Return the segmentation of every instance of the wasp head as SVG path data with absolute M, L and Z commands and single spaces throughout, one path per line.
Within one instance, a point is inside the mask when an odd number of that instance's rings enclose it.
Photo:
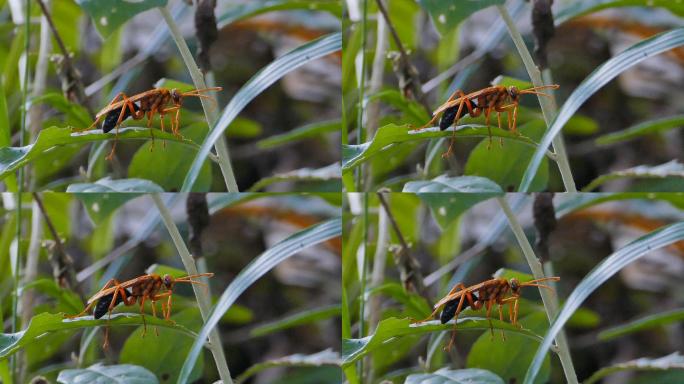
M 178 90 L 174 88 L 170 92 L 174 104 L 179 105 L 180 105 L 182 98 L 182 96 L 180 92 L 178 92 Z
M 520 94 L 520 93 L 517 87 L 515 86 L 511 86 L 508 88 L 508 92 L 510 96 L 513 100 L 517 100 Z
M 162 279 L 164 285 L 167 289 L 171 290 L 173 286 L 174 282 L 174 281 L 173 277 L 168 274 L 165 274 Z
M 519 282 L 516 278 L 511 278 L 509 282 L 512 292 L 516 294 L 519 293 L 521 286 Z

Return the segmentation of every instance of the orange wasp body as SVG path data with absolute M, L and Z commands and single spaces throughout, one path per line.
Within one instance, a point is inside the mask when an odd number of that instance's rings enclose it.
M 99 319 L 107 313 L 111 314 L 112 310 L 120 303 L 129 306 L 139 303 L 144 326 L 143 337 L 146 331 L 146 324 L 143 310 L 146 301 L 152 302 L 152 315 L 156 317 L 156 302 L 166 298 L 166 303 L 162 300 L 162 313 L 165 320 L 169 320 L 171 313 L 172 297 L 174 285 L 179 282 L 204 285 L 204 283 L 192 279 L 200 277 L 212 277 L 214 273 L 203 273 L 176 278 L 169 275 L 148 274 L 121 283 L 115 279 L 110 279 L 101 290 L 89 299 L 85 308 L 80 314 L 66 316 L 71 319 L 87 314 L 95 305 L 94 318 Z M 108 326 L 105 332 L 104 348 L 108 347 Z
M 490 116 L 493 111 L 497 113 L 498 126 L 501 130 L 501 113 L 505 111 L 508 115 L 508 129 L 516 134 L 517 111 L 520 96 L 524 94 L 535 94 L 548 97 L 549 95 L 538 91 L 544 89 L 558 89 L 558 85 L 552 84 L 520 90 L 514 86 L 508 87 L 501 85 L 489 87 L 466 95 L 461 89 L 455 91 L 448 100 L 433 112 L 433 117 L 423 128 L 433 125 L 441 114 L 440 130 L 444 130 L 452 125 L 456 125 L 459 119 L 468 114 L 472 117 L 477 117 L 484 113 L 485 117 L 485 124 L 489 131 L 489 138 L 491 144 L 491 129 L 489 125 Z M 455 135 L 455 129 L 448 150 L 441 157 L 447 157 L 451 154 Z
M 490 315 L 494 304 L 498 304 L 499 319 L 503 322 L 503 305 L 509 303 L 509 319 L 513 325 L 517 325 L 518 307 L 518 301 L 520 297 L 520 291 L 522 287 L 531 286 L 552 289 L 546 285 L 538 283 L 545 281 L 559 281 L 560 277 L 548 277 L 521 283 L 515 278 L 508 280 L 501 278 L 496 278 L 468 287 L 461 283 L 455 285 L 449 293 L 434 305 L 434 312 L 426 319 L 421 321 L 426 321 L 432 318 L 443 308 L 440 318 L 442 325 L 454 317 L 454 330 L 450 341 L 446 349 L 450 349 L 454 342 L 457 320 L 460 313 L 469 306 L 475 311 L 485 306 L 486 310 L 486 316 L 489 321 L 490 329 L 493 336 L 493 328 Z
M 185 92 L 180 92 L 176 89 L 156 88 L 130 97 L 121 92 L 104 108 L 96 114 L 96 119 L 88 129 L 92 129 L 104 118 L 102 129 L 106 133 L 116 128 L 116 138 L 112 149 L 107 159 L 111 160 L 114 153 L 118 136 L 118 129 L 122 122 L 130 116 L 135 120 L 140 120 L 147 116 L 147 128 L 151 127 L 152 119 L 155 114 L 160 114 L 161 131 L 164 131 L 164 116 L 168 113 L 175 112 L 171 122 L 171 132 L 175 135 L 179 135 L 180 119 L 180 112 L 184 98 L 190 96 L 201 98 L 214 99 L 201 93 L 209 91 L 221 91 L 222 87 L 210 87 L 212 88 L 197 89 Z

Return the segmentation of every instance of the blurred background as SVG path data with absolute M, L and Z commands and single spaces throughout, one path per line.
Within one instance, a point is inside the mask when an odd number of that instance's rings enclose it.
M 122 282 L 149 273 L 186 275 L 177 250 L 154 209 L 151 196 L 86 194 L 82 195 L 45 193 L 40 196 L 51 223 L 60 237 L 64 253 L 58 252 L 46 220 L 39 221 L 39 235 L 21 238 L 23 268 L 18 315 L 18 329 L 25 329 L 31 319 L 55 313 L 60 323 L 62 314 L 78 314 L 84 307 L 85 300 L 97 293 L 108 279 L 115 278 Z M 222 345 L 232 376 L 248 383 L 317 383 L 339 381 L 339 286 L 341 241 L 337 238 L 305 249 L 281 263 L 245 291 L 219 322 Z M 327 194 L 307 196 L 277 195 L 272 196 L 209 194 L 202 210 L 202 194 L 165 194 L 164 198 L 200 270 L 216 274 L 208 280 L 214 302 L 242 270 L 260 254 L 295 233 L 338 215 L 339 194 Z M 72 368 L 84 368 L 99 362 L 106 365 L 133 364 L 147 368 L 163 383 L 174 383 L 194 338 L 176 330 L 159 327 L 159 337 L 148 323 L 147 335 L 141 337 L 142 327 L 119 325 L 109 327 L 110 349 L 102 350 L 104 327 L 85 327 L 45 333 L 15 354 L 24 381 L 40 375 L 53 382 L 60 371 Z M 0 308 L 5 332 L 9 332 L 12 318 L 12 283 L 9 253 L 16 253 L 10 246 L 15 231 L 12 195 L 4 194 L 0 249 L 0 271 L 4 277 L 0 282 Z M 174 289 L 172 320 L 197 333 L 203 323 L 193 293 L 188 284 L 178 284 Z M 205 348 L 198 367 L 191 377 L 191 382 L 214 383 L 219 377 L 211 354 Z M 28 193 L 23 200 L 25 219 L 30 222 L 35 201 Z M 139 313 L 138 305 L 127 307 L 120 305 L 113 312 Z M 145 311 L 149 320 L 152 312 L 148 302 Z
M 451 336 L 450 331 L 417 334 L 394 323 L 382 323 L 392 318 L 421 320 L 427 318 L 433 307 L 455 285 L 462 282 L 467 287 L 501 276 L 531 279 L 530 269 L 498 202 L 490 195 L 385 193 L 383 197 L 390 211 L 386 217 L 377 194 L 369 194 L 367 211 L 359 195 L 348 194 L 349 207 L 345 216 L 343 285 L 351 298 L 347 306 L 352 320 L 350 350 L 365 337 L 375 336 L 387 341 L 375 345 L 363 362 L 364 382 L 382 382 L 403 383 L 407 375 L 445 369 L 482 368 L 497 374 L 506 382 L 522 382 L 538 343 L 526 337 L 508 333 L 504 342 L 499 331 L 465 329 L 457 331 L 455 347 L 448 353 L 442 350 Z M 683 349 L 682 276 L 684 272 L 684 243 L 680 241 L 671 246 L 655 250 L 625 268 L 591 294 L 565 327 L 573 363 L 579 380 L 583 382 L 601 368 L 640 358 L 658 358 Z M 662 226 L 684 220 L 684 202 L 680 194 L 626 195 L 582 194 L 538 195 L 506 194 L 506 199 L 543 265 L 546 276 L 559 276 L 561 280 L 553 284 L 560 305 L 594 267 L 628 243 Z M 520 305 L 519 323 L 540 335 L 545 334 L 549 324 L 536 288 L 524 288 Z M 641 373 L 629 370 L 603 378 L 603 383 L 680 382 L 682 371 L 665 369 L 661 372 Z M 550 352 L 550 363 L 544 363 L 538 382 L 566 383 L 558 357 Z M 362 324 L 358 292 L 362 289 L 360 260 L 364 250 L 367 258 L 366 309 Z M 485 317 L 485 311 L 465 309 L 460 317 Z M 381 337 L 377 327 L 385 327 Z M 367 231 L 364 237 L 364 211 Z M 645 318 L 652 320 L 638 327 Z M 505 322 L 510 322 L 505 308 Z
M 120 91 L 131 97 L 159 86 L 171 88 L 179 82 L 194 88 L 188 71 L 160 13 L 155 8 L 137 14 L 120 27 L 110 30 L 84 11 L 93 3 L 61 0 L 47 3 L 55 26 L 79 74 L 86 98 L 80 102 L 69 100 L 62 95 L 63 53 L 54 41 L 39 56 L 41 24 L 33 26 L 29 49 L 32 81 L 29 96 L 33 106 L 26 122 L 30 132 L 23 145 L 34 142 L 40 130 L 53 126 L 68 129 L 89 127 L 96 112 L 106 107 Z M 288 74 L 250 102 L 226 131 L 232 163 L 240 190 L 249 189 L 276 191 L 339 191 L 339 173 L 333 165 L 339 159 L 340 83 L 340 54 L 315 60 Z M 180 0 L 170 0 L 167 8 L 175 20 L 193 55 L 207 75 L 207 83 L 224 89 L 210 95 L 216 97 L 215 111 L 218 115 L 239 90 L 261 69 L 296 48 L 340 29 L 340 5 L 336 1 L 318 0 L 309 5 L 296 2 L 280 5 L 239 0 L 218 3 L 213 11 L 217 24 L 216 39 L 204 56 L 205 65 L 200 61 L 195 9 Z M 63 145 L 52 148 L 29 165 L 29 189 L 63 191 L 69 184 L 102 179 L 142 178 L 153 181 L 167 191 L 177 191 L 198 149 L 172 142 L 152 144 L 147 136 L 139 140 L 121 140 L 113 162 L 103 160 L 111 147 L 111 140 Z M 5 27 L 0 30 L 0 68 L 4 68 L 3 82 L 12 137 L 8 145 L 19 147 L 22 59 L 25 32 L 17 19 L 21 17 L 21 1 L 0 2 L 0 21 Z M 197 98 L 186 98 L 181 113 L 181 134 L 201 145 L 208 130 Z M 222 191 L 226 188 L 219 167 L 209 161 L 196 185 L 197 191 Z M 147 121 L 128 119 L 122 126 L 143 127 Z M 36 4 L 30 9 L 37 23 L 40 19 L 41 9 Z M 36 73 L 38 64 L 44 56 L 43 73 Z M 159 119 L 155 117 L 152 129 L 159 130 Z M 50 42 L 50 31 L 45 24 L 46 42 Z M 124 2 L 116 5 L 125 8 L 131 4 Z M 209 27 L 210 19 L 199 23 Z M 322 168 L 318 175 L 309 173 Z

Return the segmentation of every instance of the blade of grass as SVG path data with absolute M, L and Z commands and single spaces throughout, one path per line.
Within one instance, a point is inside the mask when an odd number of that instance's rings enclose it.
M 158 209 L 162 219 L 178 251 L 187 273 L 190 274 L 199 274 L 195 262 L 186 245 L 172 217 L 170 212 L 162 200 L 159 194 L 152 194 L 152 197 Z M 221 379 L 223 383 L 229 384 L 233 383 L 224 353 L 218 331 L 214 326 L 208 328 L 208 334 L 202 335 L 196 339 L 204 344 L 204 340 L 208 338 L 209 342 L 208 347 L 212 353 Z M 209 314 L 211 299 L 207 291 L 194 284 L 191 284 L 200 309 L 203 320 L 207 321 Z M 195 366 L 193 361 L 190 371 Z M 206 325 L 203 329 L 207 329 Z
M 626 266 L 636 260 L 654 250 L 661 248 L 678 241 L 684 239 L 684 221 L 665 226 L 635 240 L 615 252 L 593 269 L 577 286 L 568 298 L 560 312 L 555 318 L 536 354 L 527 372 L 524 383 L 529 384 L 533 383 L 541 367 L 542 362 L 554 339 L 568 320 L 590 294 L 610 278 Z
M 506 24 L 512 39 L 519 53 L 534 86 L 536 87 L 544 85 L 541 73 L 535 64 L 513 19 L 504 6 L 498 5 L 496 6 Z M 557 157 L 556 161 L 565 187 L 566 192 L 576 192 L 576 188 L 569 164 L 568 158 L 563 140 L 560 134 L 553 136 L 553 145 L 555 153 Z M 553 99 L 553 92 L 548 92 L 552 96 L 549 98 L 538 95 L 539 100 L 546 125 L 550 128 L 553 117 L 556 115 L 556 109 L 555 99 Z M 532 180 L 536 174 L 536 168 L 534 173 L 531 178 Z M 525 193 L 527 190 L 518 189 Z M 548 144 L 542 148 L 548 148 Z
M 172 16 L 166 7 L 159 7 L 159 11 L 168 25 L 171 35 L 176 43 L 186 66 L 190 74 L 196 89 L 200 89 L 207 88 L 204 78 L 191 53 L 181 33 Z M 219 164 L 226 186 L 227 192 L 238 192 L 238 189 L 231 163 L 228 147 L 224 136 L 220 136 L 211 142 L 215 146 Z M 214 109 L 209 105 L 209 101 L 205 98 L 200 98 L 207 123 L 209 127 L 213 127 L 217 117 Z M 201 159 L 198 166 L 196 178 L 208 154 L 207 152 Z M 183 190 L 183 192 L 189 192 L 193 186 L 189 186 L 188 190 Z
M 540 279 L 546 277 L 544 273 L 542 265 L 539 259 L 535 254 L 533 249 L 526 236 L 522 227 L 504 197 L 496 197 L 499 204 L 507 217 L 509 225 L 517 240 L 529 265 L 535 279 Z M 558 353 L 566 378 L 566 382 L 574 384 L 578 383 L 571 356 L 566 336 L 563 332 L 559 332 L 555 339 L 559 350 Z M 552 292 L 538 287 L 542 300 L 543 306 L 550 323 L 558 312 L 558 304 L 557 299 Z
M 211 124 L 212 128 L 195 159 L 184 181 L 181 192 L 189 192 L 198 176 L 202 165 L 209 154 L 212 146 L 224 136 L 224 132 L 246 105 L 271 85 L 290 72 L 309 62 L 340 50 L 342 43 L 342 36 L 340 32 L 327 35 L 307 43 L 280 57 L 262 69 L 239 90 L 224 109 L 221 116 L 216 124 Z M 233 189 L 237 192 L 237 186 Z
M 267 250 L 255 259 L 237 275 L 221 296 L 201 330 L 186 359 L 179 376 L 178 383 L 182 384 L 186 383 L 198 357 L 201 348 L 210 331 L 218 324 L 224 314 L 243 292 L 264 275 L 281 262 L 305 248 L 309 247 L 341 235 L 342 225 L 342 218 L 335 218 L 315 225 L 294 234 Z

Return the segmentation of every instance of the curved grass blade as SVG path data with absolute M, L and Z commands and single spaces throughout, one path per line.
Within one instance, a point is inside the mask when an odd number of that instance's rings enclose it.
M 336 32 L 307 43 L 278 58 L 262 69 L 245 84 L 234 96 L 225 108 L 217 122 L 203 143 L 199 152 L 195 158 L 181 188 L 181 192 L 189 192 L 199 175 L 202 165 L 216 142 L 220 138 L 231 123 L 247 104 L 271 85 L 290 72 L 309 62 L 340 50 L 342 46 L 342 33 Z
M 327 182 L 333 186 L 338 185 L 340 186 L 337 190 L 341 189 L 341 185 L 337 183 L 341 178 L 341 171 L 339 163 L 335 163 L 318 169 L 304 168 L 274 175 L 260 180 L 247 190 L 250 192 L 255 192 L 261 190 L 270 185 L 281 182 L 316 182 L 322 184 Z M 329 188 L 329 190 L 335 190 L 334 188 Z
M 588 192 L 593 190 L 605 182 L 616 179 L 627 178 L 666 178 L 671 177 L 684 178 L 684 164 L 679 163 L 676 159 L 671 161 L 657 166 L 650 166 L 642 165 L 620 171 L 611 172 L 611 173 L 599 176 L 582 189 L 583 192 Z
M 665 8 L 677 15 L 684 16 L 684 3 L 680 3 L 672 0 L 578 0 L 565 3 L 564 7 L 557 12 L 555 18 L 555 24 L 559 25 L 571 19 L 608 8 L 619 7 L 639 7 L 658 7 Z
M 341 236 L 342 230 L 342 218 L 334 218 L 296 233 L 275 245 L 260 255 L 241 271 L 226 289 L 221 296 L 201 330 L 184 363 L 178 380 L 179 384 L 187 382 L 201 349 L 211 330 L 217 325 L 221 318 L 242 293 L 260 278 L 281 262 L 305 248 L 318 244 L 327 240 Z
M 680 355 L 679 352 L 675 352 L 669 355 L 654 359 L 650 358 L 641 358 L 613 365 L 603 368 L 596 372 L 583 383 L 586 384 L 592 384 L 598 381 L 604 377 L 614 373 L 628 370 L 647 371 L 653 371 L 657 370 L 661 371 L 679 369 L 684 369 L 684 356 Z
M 233 6 L 225 12 L 217 17 L 217 21 L 218 29 L 221 29 L 228 25 L 237 21 L 269 12 L 287 10 L 303 9 L 309 11 L 326 11 L 338 17 L 342 16 L 342 6 L 341 2 L 334 0 L 269 0 L 255 1 L 253 0 L 249 2 Z
M 337 304 L 314 308 L 309 309 L 289 315 L 283 315 L 283 317 L 273 322 L 261 325 L 250 330 L 249 333 L 250 337 L 259 337 L 301 325 L 313 323 L 332 317 L 340 316 L 341 310 L 341 305 Z
M 52 148 L 72 144 L 79 144 L 107 140 L 113 140 L 115 136 L 114 132 L 104 133 L 100 130 L 95 130 L 76 133 L 72 133 L 70 129 L 53 126 L 42 130 L 40 132 L 34 143 L 21 147 L 10 147 L 0 148 L 0 180 L 12 174 L 15 170 L 40 157 Z M 119 130 L 119 140 L 132 139 L 150 140 L 150 128 L 134 127 L 126 127 Z M 179 138 L 168 132 L 162 132 L 158 131 L 154 133 L 155 138 L 172 141 L 185 144 L 194 148 L 200 148 L 197 144 L 189 140 Z
M 581 193 L 564 196 L 561 199 L 556 205 L 556 217 L 559 219 L 568 214 L 596 205 L 611 201 L 632 199 L 635 200 L 643 200 L 654 201 L 658 200 L 665 201 L 680 209 L 684 209 L 684 194 L 680 193 L 675 193 L 629 192 L 624 193 Z
M 559 313 L 554 320 L 542 343 L 539 347 L 525 377 L 524 384 L 530 384 L 534 382 L 543 361 L 554 339 L 571 316 L 580 306 L 588 296 L 606 281 L 630 263 L 656 249 L 664 247 L 680 240 L 684 239 L 684 221 L 663 227 L 637 239 L 615 252 L 593 269 L 578 285 L 566 301 Z
M 674 116 L 648 121 L 635 125 L 623 130 L 603 135 L 595 139 L 595 143 L 598 145 L 603 145 L 612 144 L 629 140 L 643 136 L 663 132 L 675 128 L 684 127 L 684 115 L 678 115 Z
M 622 325 L 602 331 L 597 336 L 599 340 L 606 341 L 611 340 L 635 332 L 662 326 L 675 322 L 680 322 L 684 321 L 684 308 L 680 308 L 674 310 L 658 313 L 638 319 Z
M 653 36 L 634 45 L 607 61 L 591 73 L 577 88 L 565 102 L 542 139 L 525 172 L 518 191 L 527 193 L 540 165 L 545 152 L 563 127 L 585 101 L 610 81 L 626 70 L 648 58 L 684 44 L 684 26 Z
M 295 354 L 276 359 L 270 360 L 253 365 L 237 377 L 235 381 L 237 383 L 243 383 L 250 377 L 266 369 L 279 366 L 292 367 L 309 367 L 332 366 L 339 366 L 341 362 L 339 354 L 331 349 L 326 349 L 326 350 L 308 355 L 302 354 Z

